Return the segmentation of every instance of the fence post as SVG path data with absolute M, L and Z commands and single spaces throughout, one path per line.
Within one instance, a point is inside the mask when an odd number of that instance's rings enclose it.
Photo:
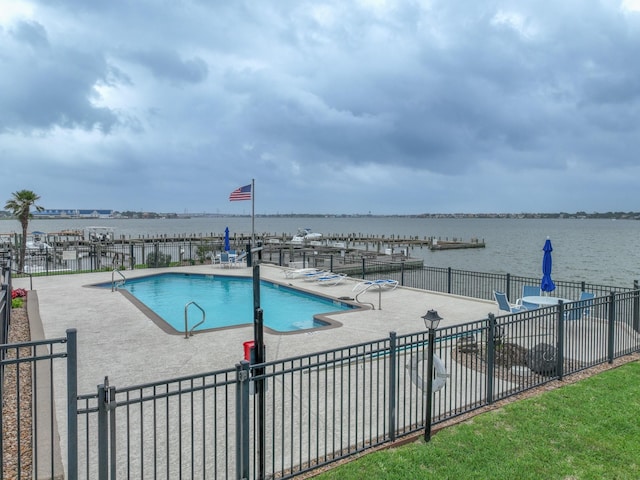
M 110 443 L 110 465 L 111 479 L 116 480 L 117 465 L 116 458 L 116 444 L 117 446 L 116 437 L 116 405 L 115 386 L 110 386 L 108 390 L 108 396 L 107 400 L 108 404 L 109 421 Z
M 159 242 L 154 242 L 154 263 L 153 267 L 156 268 L 160 266 L 159 263 Z
M 486 381 L 486 385 L 487 391 L 486 395 L 488 404 L 493 404 L 493 395 L 494 385 L 493 387 L 494 370 L 495 344 L 494 344 L 496 325 L 495 315 L 490 312 L 488 316 L 487 349 L 487 358 Z
M 564 328 L 564 321 L 565 313 L 564 304 L 561 300 L 558 302 L 557 317 L 557 329 L 558 333 L 556 347 L 557 352 L 556 365 L 556 373 L 559 380 L 563 380 L 564 358 L 564 335 L 565 337 Z
M 451 292 L 452 284 L 452 269 L 453 268 L 449 267 L 447 269 L 447 293 L 449 294 L 453 293 Z
M 249 479 L 249 471 L 250 459 L 249 448 L 250 444 L 249 435 L 249 373 L 250 362 L 243 360 L 238 364 L 236 364 L 236 478 L 239 480 L 245 480 Z
M 405 263 L 404 259 L 402 260 L 401 261 L 401 278 L 400 285 L 403 286 L 404 286 L 404 281 L 405 267 Z
M 510 273 L 507 273 L 506 276 L 506 282 L 505 291 L 507 298 L 511 298 L 510 289 L 511 291 L 511 277 Z
M 610 294 L 609 305 L 608 328 L 608 347 L 607 349 L 608 363 L 613 363 L 614 358 L 615 338 L 615 292 L 612 291 Z
M 1 330 L 0 333 L 0 344 L 8 343 L 8 334 L 11 316 L 11 289 L 8 283 L 3 283 L 0 287 L 0 291 L 4 292 L 5 303 L 2 316 L 0 319 Z M 0 375 L 0 385 L 4 386 L 3 379 Z
M 330 256 L 330 267 L 329 271 L 333 272 L 333 262 L 334 256 L 332 253 Z
M 366 260 L 364 256 L 362 258 L 362 274 L 361 278 L 364 279 L 366 278 Z
M 108 377 L 105 377 L 103 384 L 98 385 L 97 403 L 98 415 L 98 476 L 99 480 L 108 480 L 109 468 L 109 460 L 108 443 L 109 439 L 108 418 Z
M 640 291 L 639 293 L 640 286 L 638 280 L 634 280 L 634 285 L 633 290 L 634 288 L 633 299 L 633 318 L 632 323 L 634 331 L 640 332 Z
M 67 339 L 67 441 L 68 445 L 67 460 L 67 478 L 72 479 L 78 478 L 78 432 L 77 379 L 77 333 L 76 329 L 66 329 Z
M 390 332 L 389 363 L 389 409 L 388 413 L 389 417 L 389 438 L 392 443 L 396 438 L 396 357 L 397 335 L 395 331 Z

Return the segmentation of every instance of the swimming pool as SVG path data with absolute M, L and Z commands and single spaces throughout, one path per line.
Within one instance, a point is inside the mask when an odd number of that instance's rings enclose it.
M 199 331 L 244 325 L 253 323 L 253 279 L 245 277 L 174 273 L 166 273 L 127 280 L 119 289 L 128 292 L 158 317 L 162 321 L 175 333 L 184 333 L 184 315 L 185 305 L 190 302 L 196 302 L 206 313 L 206 321 L 194 330 Z M 315 319 L 317 315 L 349 310 L 357 307 L 348 303 L 334 300 L 262 280 L 260 284 L 260 305 L 263 310 L 264 327 L 278 333 L 293 332 L 330 326 L 332 322 Z M 189 325 L 193 326 L 202 319 L 202 313 L 191 305 L 188 310 Z M 112 288 L 111 283 L 98 286 Z

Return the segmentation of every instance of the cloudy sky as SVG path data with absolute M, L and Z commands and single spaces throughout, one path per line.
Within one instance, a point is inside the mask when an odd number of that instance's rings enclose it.
M 171 212 L 243 213 L 251 203 L 228 201 L 229 192 L 256 179 L 255 213 L 325 213 L 574 212 L 639 211 L 640 145 L 640 0 L 492 1 L 452 0 L 270 0 L 258 1 L 186 0 L 113 0 L 98 2 L 79 0 L 0 0 L 0 189 L 6 201 L 16 189 L 34 190 L 45 208 L 101 208 Z

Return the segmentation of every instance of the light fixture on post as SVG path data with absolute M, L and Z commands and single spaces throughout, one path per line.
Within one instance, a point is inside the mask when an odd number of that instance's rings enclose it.
M 435 310 L 431 309 L 425 315 L 421 317 L 424 321 L 426 327 L 428 331 L 428 350 L 427 385 L 427 398 L 425 416 L 425 429 L 424 436 L 425 442 L 429 442 L 431 438 L 432 410 L 433 384 L 433 367 L 434 363 L 433 359 L 434 353 L 435 331 L 438 327 L 439 323 L 442 319 Z

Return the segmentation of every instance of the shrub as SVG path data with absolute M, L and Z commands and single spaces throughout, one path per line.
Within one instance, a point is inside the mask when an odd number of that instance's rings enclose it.
M 11 303 L 11 307 L 15 309 L 16 308 L 22 308 L 22 307 L 24 303 L 24 297 L 15 297 L 17 298 L 13 298 Z
M 159 252 L 152 252 L 147 255 L 146 264 L 151 268 L 168 267 L 171 261 L 171 254 L 166 254 Z
M 13 289 L 12 292 L 12 299 L 26 297 L 27 293 L 25 289 L 21 288 L 17 288 L 19 289 Z
M 201 245 L 197 246 L 196 253 L 197 258 L 199 262 L 199 263 L 204 264 L 206 260 L 210 257 L 215 248 L 213 245 L 207 244 L 203 244 L 205 245 Z

